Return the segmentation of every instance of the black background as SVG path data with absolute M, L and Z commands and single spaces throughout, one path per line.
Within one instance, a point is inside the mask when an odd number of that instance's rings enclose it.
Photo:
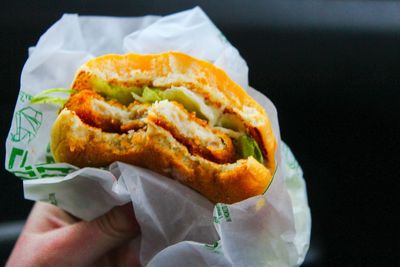
M 27 49 L 36 43 L 41 34 L 64 13 L 77 13 L 84 15 L 140 16 L 148 14 L 164 15 L 200 5 L 246 60 L 250 69 L 250 84 L 268 96 L 278 109 L 282 138 L 292 149 L 303 169 L 307 185 L 313 221 L 311 252 L 305 266 L 394 266 L 400 262 L 394 258 L 399 246 L 399 227 L 397 199 L 398 193 L 399 166 L 398 153 L 399 149 L 400 56 L 400 3 L 379 1 L 155 1 L 16 1 L 1 4 L 1 31 L 0 38 L 2 88 L 0 101 L 1 119 L 1 161 L 4 162 L 5 142 L 19 88 L 19 78 L 23 65 L 27 58 Z M 2 168 L 0 182 L 0 223 L 26 218 L 32 203 L 23 199 L 22 183 Z

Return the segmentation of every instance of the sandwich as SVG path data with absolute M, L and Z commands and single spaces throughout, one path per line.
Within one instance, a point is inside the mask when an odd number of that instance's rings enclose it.
M 277 145 L 268 116 L 264 109 L 222 70 L 212 64 L 178 52 L 166 52 L 161 54 L 147 55 L 130 54 L 122 55 L 106 55 L 92 59 L 79 68 L 71 87 L 73 91 L 60 111 L 51 131 L 51 150 L 57 162 L 66 162 L 79 167 L 104 167 L 116 161 L 120 161 L 149 169 L 176 180 L 198 192 L 214 203 L 220 202 L 230 204 L 264 193 L 272 181 L 276 166 L 275 153 Z

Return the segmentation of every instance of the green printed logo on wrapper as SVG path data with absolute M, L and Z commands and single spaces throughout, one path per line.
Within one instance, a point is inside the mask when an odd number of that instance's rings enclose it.
M 14 116 L 16 124 L 16 128 L 15 128 L 14 132 L 10 133 L 11 137 L 11 141 L 16 142 L 27 141 L 27 143 L 33 140 L 37 133 L 42 123 L 43 116 L 42 112 L 39 111 L 29 106 L 27 106 L 15 112 Z
M 23 180 L 53 177 L 63 177 L 78 169 L 73 166 L 66 164 L 56 164 L 50 149 L 50 145 L 48 143 L 44 157 L 42 160 L 34 164 L 29 163 L 29 158 L 35 149 L 31 148 L 29 144 L 36 137 L 44 119 L 43 113 L 38 109 L 29 105 L 34 97 L 27 93 L 20 91 L 18 98 L 17 110 L 14 114 L 14 123 L 9 135 L 9 139 L 13 144 L 8 152 L 8 160 L 6 163 L 6 169 Z
M 298 162 L 295 158 L 293 154 L 290 150 L 288 146 L 284 143 L 282 141 L 282 150 L 285 160 L 286 158 L 286 163 L 289 168 L 289 169 L 294 170 L 296 171 L 300 169 L 300 166 Z
M 212 251 L 212 252 L 217 253 L 221 253 L 221 250 L 222 246 L 220 241 L 216 241 L 212 244 L 204 244 L 205 248 Z
M 8 170 L 18 177 L 24 180 L 26 180 L 42 178 L 59 177 L 63 177 L 72 172 L 78 169 L 76 169 L 76 168 L 64 166 L 54 166 L 54 164 L 50 164 L 46 165 L 29 165 L 22 168 L 14 169 L 12 169 Z
M 27 158 L 28 152 L 29 151 L 14 147 L 13 146 L 7 166 L 9 170 L 10 170 L 14 168 L 17 162 L 18 163 L 19 161 L 19 167 L 24 167 Z
M 58 203 L 55 196 L 55 193 L 49 193 L 49 202 L 54 205 L 57 206 Z
M 22 103 L 29 102 L 30 102 L 31 98 L 32 100 L 32 95 L 26 93 L 22 91 L 21 90 L 18 97 L 18 101 Z
M 214 213 L 213 218 L 214 223 L 219 224 L 223 218 L 227 222 L 231 222 L 232 220 L 230 216 L 229 208 L 226 204 L 218 203 L 217 203 L 214 209 Z
M 49 143 L 46 149 L 46 153 L 45 157 L 46 163 L 47 164 L 55 163 L 55 160 L 51 152 L 50 145 Z
M 13 146 L 8 162 L 7 167 L 8 170 L 18 177 L 22 179 L 32 179 L 54 177 L 62 177 L 78 169 L 69 166 L 57 165 L 53 164 L 54 160 L 50 152 L 50 150 L 48 147 L 47 151 L 50 155 L 46 154 L 46 162 L 41 164 L 37 164 L 25 166 L 26 161 L 28 154 L 28 150 L 21 149 Z

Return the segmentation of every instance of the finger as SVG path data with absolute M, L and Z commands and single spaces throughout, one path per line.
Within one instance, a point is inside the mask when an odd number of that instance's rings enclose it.
M 67 213 L 59 208 L 53 205 L 47 203 L 41 202 L 36 202 L 31 211 L 26 223 L 24 227 L 24 231 L 31 233 L 40 233 L 47 232 L 51 230 L 66 226 L 77 222 L 77 219 L 71 216 Z
M 92 221 L 88 222 L 82 221 L 66 227 L 58 229 L 46 234 L 47 235 L 42 237 L 48 241 L 42 248 L 45 256 L 48 263 L 58 264 L 64 261 L 66 266 L 87 266 L 93 264 L 95 261 L 114 248 L 139 235 L 139 226 L 135 218 L 132 206 L 130 203 L 123 206 L 117 207 L 113 209 L 104 215 Z

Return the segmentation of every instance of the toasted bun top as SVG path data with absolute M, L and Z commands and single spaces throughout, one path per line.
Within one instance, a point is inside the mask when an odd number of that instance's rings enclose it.
M 263 153 L 266 158 L 265 165 L 273 172 L 275 168 L 275 160 L 274 156 L 276 148 L 276 140 L 274 136 L 269 118 L 263 108 L 251 97 L 221 69 L 208 62 L 177 52 L 164 52 L 166 53 L 143 55 L 136 54 L 116 55 L 114 54 L 106 55 L 90 60 L 82 66 L 77 72 L 72 88 L 76 90 L 93 89 L 91 81 L 92 77 L 98 77 L 114 85 L 122 86 L 147 85 L 164 88 L 175 86 L 184 86 L 196 93 L 203 96 L 206 101 L 212 104 L 225 112 L 237 114 L 242 120 L 251 135 L 256 139 L 264 153 Z

